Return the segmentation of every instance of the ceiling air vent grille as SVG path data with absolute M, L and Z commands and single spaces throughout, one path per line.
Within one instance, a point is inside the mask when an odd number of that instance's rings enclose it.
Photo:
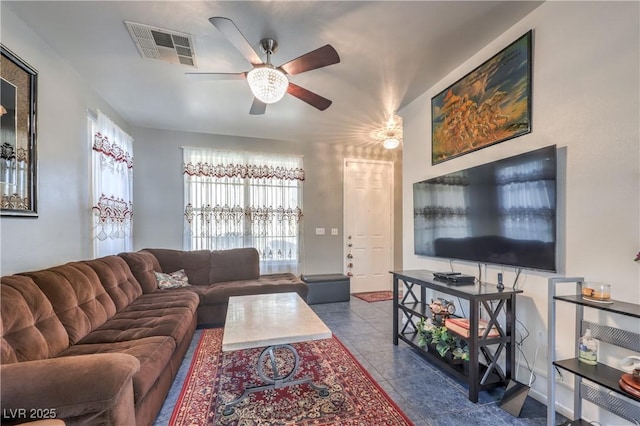
M 125 23 L 142 57 L 157 60 L 162 60 L 169 63 L 180 64 L 196 67 L 197 65 L 191 36 L 187 34 L 141 24 L 125 21 Z

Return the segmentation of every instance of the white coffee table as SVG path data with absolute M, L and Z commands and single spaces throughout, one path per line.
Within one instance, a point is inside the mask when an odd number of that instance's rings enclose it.
M 251 393 L 307 383 L 323 397 L 329 394 L 327 386 L 314 384 L 310 378 L 294 379 L 299 366 L 299 354 L 291 344 L 301 342 L 331 338 L 331 331 L 296 292 L 258 295 L 232 296 L 229 300 L 221 351 L 226 352 L 266 346 L 260 355 L 256 366 L 258 375 L 266 384 L 259 386 L 246 388 L 241 396 L 226 404 L 222 415 L 231 415 L 234 411 L 234 407 Z M 290 372 L 281 375 L 278 370 L 276 360 L 276 349 L 283 349 L 290 352 L 294 358 L 294 366 Z M 269 357 L 272 376 L 266 376 L 263 367 L 266 357 Z

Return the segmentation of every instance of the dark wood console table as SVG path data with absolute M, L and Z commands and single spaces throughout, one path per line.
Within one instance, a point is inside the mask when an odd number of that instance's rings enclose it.
M 393 278 L 393 305 L 395 314 L 393 318 L 393 343 L 397 346 L 400 339 L 414 348 L 440 368 L 445 369 L 469 384 L 469 400 L 476 404 L 480 390 L 503 386 L 512 378 L 512 367 L 515 363 L 515 340 L 516 294 L 523 292 L 510 288 L 498 289 L 495 285 L 487 283 L 477 283 L 473 285 L 456 286 L 434 279 L 432 270 L 408 270 L 406 271 L 391 271 Z M 422 318 L 430 318 L 431 314 L 426 296 L 427 289 L 470 301 L 468 316 L 471 330 L 478 330 L 481 308 L 488 314 L 489 327 L 494 326 L 498 329 L 500 337 L 484 338 L 476 333 L 471 333 L 467 340 L 469 348 L 469 356 L 468 369 L 461 365 L 451 365 L 437 355 L 418 345 L 417 322 Z M 405 284 L 406 292 L 399 301 L 399 292 L 401 283 Z M 499 359 L 503 349 L 505 353 L 504 370 L 500 365 Z M 504 323 L 498 322 L 498 316 L 503 311 L 505 315 Z M 401 315 L 406 321 L 400 329 L 400 319 Z M 482 354 L 484 364 L 480 359 Z M 419 288 L 419 295 L 415 294 Z

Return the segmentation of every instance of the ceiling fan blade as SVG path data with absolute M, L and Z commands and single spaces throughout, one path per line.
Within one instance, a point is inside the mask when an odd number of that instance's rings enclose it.
M 232 80 L 240 80 L 246 78 L 246 73 L 241 73 L 185 73 L 186 77 L 191 80 L 198 81 L 209 81 Z
M 252 47 L 234 23 L 230 19 L 222 17 L 211 17 L 209 20 L 213 26 L 217 28 L 240 53 L 253 65 L 259 65 L 263 63 L 259 56 Z
M 290 94 L 305 102 L 314 107 L 322 111 L 328 108 L 332 103 L 332 101 L 301 87 L 290 82 L 287 91 Z
M 287 74 L 293 75 L 330 65 L 341 62 L 339 56 L 336 50 L 330 45 L 328 44 L 324 46 L 283 64 L 280 68 L 284 70 Z
M 264 103 L 256 98 L 255 97 L 251 107 L 250 112 L 251 115 L 261 115 L 265 113 L 266 109 L 266 103 Z

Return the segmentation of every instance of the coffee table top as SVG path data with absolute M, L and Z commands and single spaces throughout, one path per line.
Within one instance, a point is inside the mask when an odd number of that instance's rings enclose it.
M 296 292 L 257 295 L 231 296 L 229 300 L 222 345 L 223 352 L 266 346 L 294 343 L 313 340 L 327 339 L 332 336 L 331 331 Z

